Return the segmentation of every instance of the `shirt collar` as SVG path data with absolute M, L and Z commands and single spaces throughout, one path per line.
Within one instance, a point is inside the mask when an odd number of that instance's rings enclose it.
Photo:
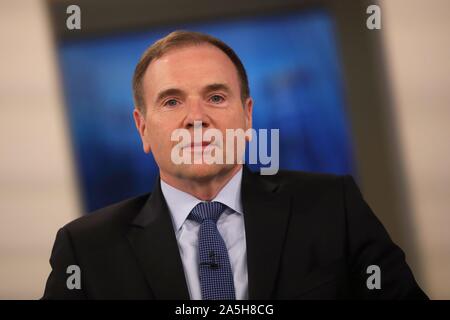
M 195 206 L 202 201 L 190 194 L 180 190 L 168 184 L 161 179 L 160 178 L 161 189 L 169 209 L 174 226 L 176 232 L 179 230 L 190 213 Z M 242 167 L 221 190 L 212 201 L 217 201 L 222 203 L 236 212 L 243 215 L 241 197 Z

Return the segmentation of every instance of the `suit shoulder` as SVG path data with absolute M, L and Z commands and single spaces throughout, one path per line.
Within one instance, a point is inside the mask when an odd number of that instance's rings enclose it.
M 322 173 L 301 171 L 285 170 L 279 170 L 277 174 L 270 176 L 260 176 L 264 184 L 272 184 L 277 186 L 275 191 L 283 193 L 290 194 L 296 197 L 300 197 L 304 199 L 323 201 L 333 198 L 340 201 L 344 197 L 345 191 L 345 183 L 346 179 L 353 180 L 350 175 L 344 175 L 328 173 Z
M 277 183 L 281 185 L 307 185 L 311 186 L 318 185 L 316 186 L 336 185 L 336 183 L 341 183 L 343 178 L 349 175 L 342 175 L 330 173 L 323 173 L 302 171 L 286 170 L 279 170 L 277 174 L 273 175 L 261 176 L 266 180 Z
M 63 226 L 72 234 L 77 234 L 86 232 L 105 231 L 109 229 L 119 229 L 127 226 L 140 211 L 145 204 L 151 193 L 147 193 L 134 197 L 130 198 L 94 211 L 86 215 L 76 219 Z

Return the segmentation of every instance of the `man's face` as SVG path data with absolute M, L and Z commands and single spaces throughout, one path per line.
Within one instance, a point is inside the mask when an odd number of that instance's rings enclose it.
M 225 129 L 241 129 L 246 130 L 252 126 L 252 101 L 249 97 L 244 103 L 241 99 L 240 84 L 236 67 L 228 57 L 220 49 L 208 44 L 173 49 L 158 59 L 151 62 L 143 77 L 143 84 L 146 113 L 144 114 L 135 109 L 134 114 L 135 122 L 142 139 L 144 151 L 147 153 L 152 152 L 161 172 L 161 176 L 183 179 L 200 180 L 207 179 L 220 174 L 224 174 L 236 167 L 236 164 L 208 164 L 203 162 L 199 164 L 175 164 L 171 158 L 172 149 L 177 145 L 179 141 L 171 141 L 172 133 L 177 129 L 187 129 L 190 133 L 192 141 L 194 143 L 194 121 L 202 121 L 202 131 L 212 128 L 218 129 L 226 139 Z M 198 152 L 198 147 L 189 148 L 184 152 Z M 223 151 L 225 160 L 226 150 L 225 145 Z

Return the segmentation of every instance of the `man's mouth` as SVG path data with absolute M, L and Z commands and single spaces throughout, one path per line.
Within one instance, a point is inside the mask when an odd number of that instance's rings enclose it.
M 211 142 L 209 141 L 203 141 L 199 143 L 197 142 L 195 143 L 193 142 L 189 144 L 188 144 L 181 149 L 187 149 L 191 151 L 203 151 L 207 146 L 211 144 Z

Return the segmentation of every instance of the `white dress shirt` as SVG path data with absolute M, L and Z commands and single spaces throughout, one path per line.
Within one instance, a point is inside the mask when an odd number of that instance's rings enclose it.
M 236 298 L 238 300 L 243 300 L 248 299 L 248 281 L 245 232 L 243 213 L 241 198 L 241 191 L 242 169 L 233 176 L 233 177 L 222 189 L 219 193 L 212 201 L 217 201 L 225 204 L 227 208 L 217 221 L 217 227 L 219 232 L 223 238 L 228 251 L 233 276 Z M 187 193 L 170 186 L 161 179 L 161 188 L 169 209 L 176 236 L 176 237 L 191 300 L 201 300 L 201 290 L 199 276 L 198 253 L 198 236 L 200 224 L 192 220 L 187 219 L 188 215 L 195 206 L 203 201 Z

